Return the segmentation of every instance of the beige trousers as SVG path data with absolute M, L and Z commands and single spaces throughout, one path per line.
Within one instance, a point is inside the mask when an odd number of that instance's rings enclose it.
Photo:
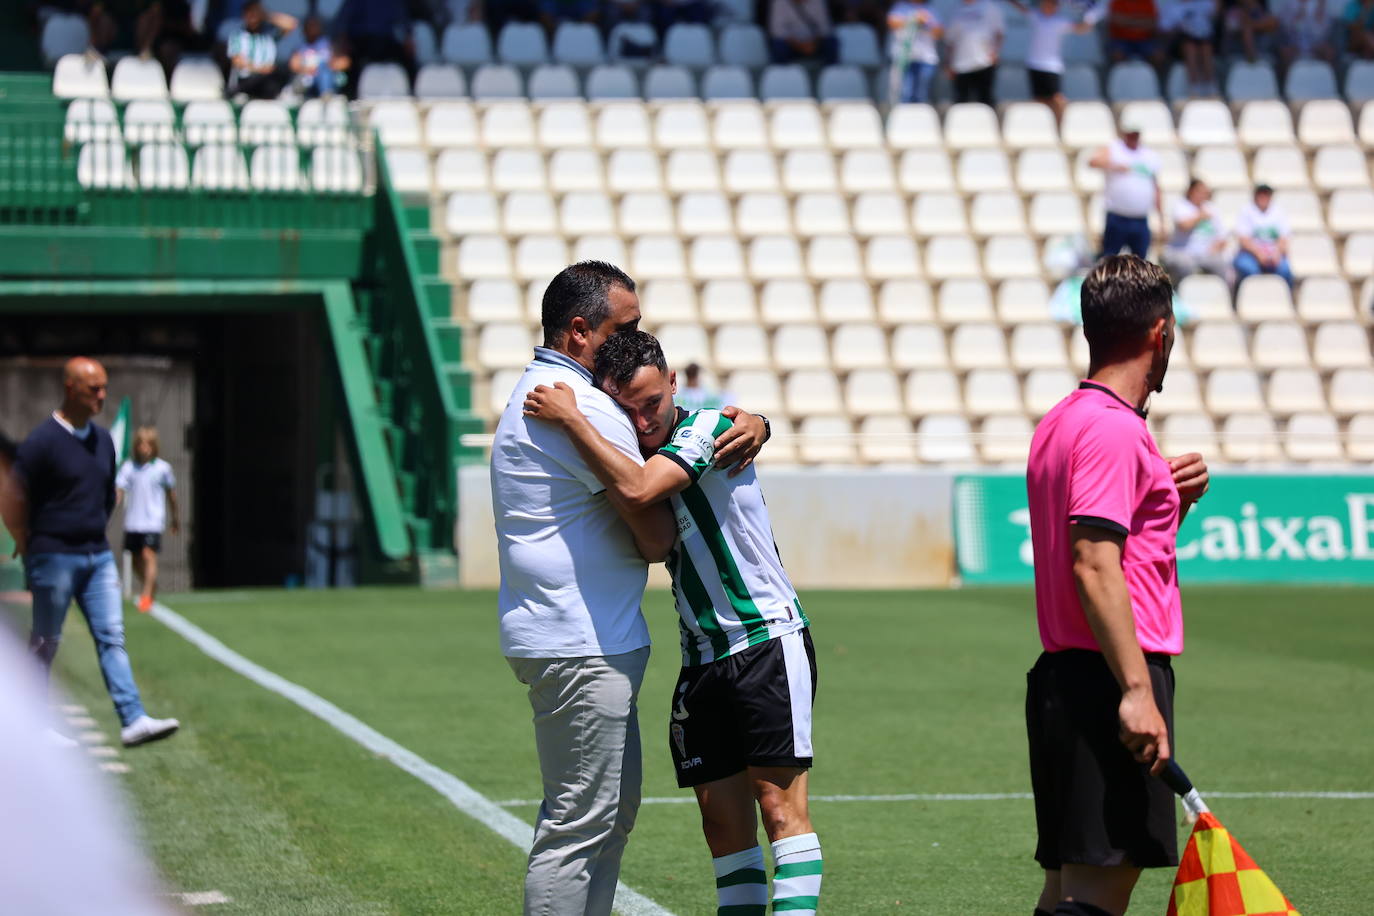
M 646 647 L 631 652 L 607 657 L 561 658 L 507 658 L 518 679 L 528 686 L 544 791 L 525 883 L 524 916 L 609 916 L 612 910 L 621 860 L 641 799 L 642 762 L 636 702 L 651 651 Z

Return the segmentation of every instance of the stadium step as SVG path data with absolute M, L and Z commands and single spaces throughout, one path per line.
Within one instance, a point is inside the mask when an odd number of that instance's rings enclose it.
M 460 364 L 462 360 L 462 347 L 463 329 L 459 322 L 446 318 L 432 320 L 430 325 L 434 328 L 439 347 L 442 361 L 446 364 Z
M 440 276 L 425 276 L 421 281 L 426 300 L 427 311 L 432 320 L 449 320 L 452 316 L 453 291 L 451 285 Z
M 403 210 L 406 227 L 412 231 L 427 232 L 431 226 L 431 218 L 430 207 L 427 201 L 421 205 L 406 205 Z
M 418 269 L 423 276 L 437 275 L 440 271 L 440 264 L 441 244 L 438 237 L 429 232 L 409 231 L 415 255 Z

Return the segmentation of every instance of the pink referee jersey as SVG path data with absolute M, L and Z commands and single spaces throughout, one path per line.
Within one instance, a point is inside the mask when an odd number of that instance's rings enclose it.
M 1122 561 L 1140 646 L 1146 653 L 1181 654 L 1183 631 L 1175 552 L 1181 502 L 1167 461 L 1160 455 L 1142 414 L 1106 386 L 1083 380 L 1078 389 L 1054 407 L 1038 424 L 1029 453 L 1027 479 L 1038 620 L 1043 647 L 1050 652 L 1076 648 L 1100 651 L 1081 604 L 1073 572 L 1071 525 L 1091 525 L 1125 535 Z

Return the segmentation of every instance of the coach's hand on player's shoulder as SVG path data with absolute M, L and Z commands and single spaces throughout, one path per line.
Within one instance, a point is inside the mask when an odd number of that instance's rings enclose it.
M 722 409 L 722 415 L 733 421 L 731 427 L 719 436 L 714 443 L 716 468 L 731 468 L 729 476 L 733 477 L 743 471 L 751 465 L 767 438 L 767 427 L 761 418 L 732 405 Z
M 1156 705 L 1151 687 L 1146 685 L 1141 688 L 1129 690 L 1123 694 L 1119 707 L 1120 739 L 1138 762 L 1151 764 L 1151 774 L 1159 774 L 1171 756 L 1167 726 Z
M 1197 501 L 1205 494 L 1209 486 L 1209 473 L 1203 456 L 1198 453 L 1189 453 L 1168 460 L 1175 484 L 1182 500 L 1189 503 Z
M 563 382 L 556 382 L 554 386 L 539 385 L 527 394 L 523 406 L 523 415 L 559 424 L 565 424 L 571 421 L 578 413 L 576 396 L 572 388 Z

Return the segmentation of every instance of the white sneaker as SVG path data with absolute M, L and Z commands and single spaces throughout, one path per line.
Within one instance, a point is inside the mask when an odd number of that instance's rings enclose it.
M 121 730 L 121 741 L 124 746 L 131 747 L 165 738 L 174 733 L 179 727 L 179 721 L 173 718 L 163 719 L 154 719 L 144 714 Z
M 48 728 L 45 733 L 45 739 L 49 746 L 64 749 L 71 749 L 80 746 L 78 742 L 62 734 L 54 729 Z

